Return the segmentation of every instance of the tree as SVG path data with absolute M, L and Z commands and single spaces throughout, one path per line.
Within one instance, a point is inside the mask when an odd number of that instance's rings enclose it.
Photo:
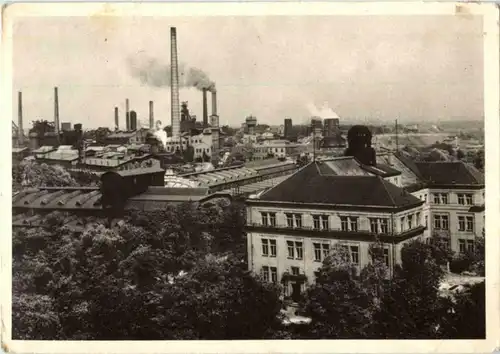
M 40 164 L 34 161 L 24 161 L 20 164 L 12 167 L 13 169 L 13 185 L 14 189 L 19 189 L 23 187 L 50 187 L 77 186 L 78 184 L 68 171 L 65 170 L 62 166 L 56 165 L 48 165 L 44 163 Z
M 53 132 L 55 132 L 55 124 L 54 122 L 40 119 L 41 120 L 38 120 L 32 121 L 32 127 L 29 132 L 32 133 L 37 133 L 39 137 L 43 137 L 46 133 Z
M 444 275 L 443 269 L 434 258 L 435 252 L 432 245 L 428 245 L 418 241 L 412 241 L 403 247 L 401 254 L 402 262 L 401 266 L 396 267 L 394 276 L 387 285 L 381 305 L 380 310 L 375 314 L 373 324 L 373 333 L 375 337 L 397 339 L 427 339 L 440 337 L 439 327 L 443 317 L 447 314 L 448 308 L 445 301 L 440 298 L 438 291 L 440 283 Z
M 348 251 L 336 245 L 330 256 L 326 258 L 316 279 L 316 283 L 307 290 L 304 307 L 305 315 L 311 318 L 310 333 L 310 338 L 335 339 L 353 339 L 366 338 L 371 316 L 370 310 L 372 299 L 362 286 L 361 282 L 356 278 L 356 269 L 350 261 Z

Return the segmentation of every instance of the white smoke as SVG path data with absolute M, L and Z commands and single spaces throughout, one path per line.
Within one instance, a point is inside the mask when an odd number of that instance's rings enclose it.
M 323 107 L 318 108 L 314 103 L 309 103 L 307 106 L 309 112 L 312 117 L 317 117 L 325 119 L 326 118 L 340 118 L 338 114 L 333 111 L 329 106 L 327 102 L 324 102 L 322 106 Z

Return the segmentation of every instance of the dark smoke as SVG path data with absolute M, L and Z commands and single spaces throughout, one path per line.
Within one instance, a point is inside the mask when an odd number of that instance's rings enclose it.
M 128 67 L 132 76 L 140 80 L 141 84 L 157 87 L 167 87 L 171 85 L 170 65 L 161 63 L 156 59 L 147 57 L 128 58 Z M 206 73 L 199 69 L 192 67 L 187 67 L 183 64 L 178 64 L 179 76 L 179 83 L 180 87 L 193 87 L 199 90 L 207 89 L 209 91 L 215 91 L 215 83 L 211 81 Z

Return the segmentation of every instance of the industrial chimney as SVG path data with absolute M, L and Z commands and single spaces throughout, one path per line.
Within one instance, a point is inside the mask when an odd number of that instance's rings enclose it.
M 58 94 L 58 88 L 56 87 L 54 87 L 54 116 L 55 132 L 57 137 L 59 137 L 60 126 L 59 121 L 59 113 Z
M 118 108 L 119 107 L 115 106 L 114 111 L 114 117 L 115 127 L 115 131 L 119 131 L 119 113 Z
M 129 99 L 127 98 L 125 102 L 126 106 L 125 111 L 126 109 L 126 131 L 129 131 L 130 129 L 130 120 L 129 103 Z
M 130 125 L 129 127 L 131 131 L 136 131 L 137 129 L 137 116 L 136 112 L 132 110 L 131 112 L 130 110 L 129 117 Z
M 176 27 L 171 27 L 170 32 L 171 30 L 171 115 L 172 137 L 180 137 L 180 114 L 179 91 L 178 63 L 177 51 L 176 30 Z
M 20 147 L 22 147 L 24 143 L 23 121 L 23 116 L 22 97 L 22 92 L 18 92 L 18 143 Z
M 212 116 L 217 116 L 217 94 L 215 89 L 214 88 L 211 92 L 212 99 Z
M 153 101 L 149 101 L 149 127 L 150 129 L 154 129 L 154 112 Z
M 203 108 L 203 126 L 204 128 L 208 126 L 208 116 L 207 97 L 207 89 L 205 88 L 202 89 L 203 97 L 203 102 L 202 100 Z

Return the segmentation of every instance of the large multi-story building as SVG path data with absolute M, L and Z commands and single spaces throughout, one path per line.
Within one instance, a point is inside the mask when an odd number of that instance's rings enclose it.
M 247 201 L 247 231 L 249 262 L 250 271 L 262 273 L 265 278 L 275 282 L 283 282 L 285 295 L 296 301 L 307 285 L 315 282 L 315 275 L 329 251 L 336 243 L 348 248 L 352 261 L 360 270 L 370 262 L 369 246 L 377 240 L 383 242 L 386 262 L 389 267 L 400 261 L 400 252 L 403 245 L 410 240 L 423 237 L 425 228 L 422 217 L 424 202 L 397 186 L 400 173 L 387 166 L 365 166 L 352 157 L 344 157 L 312 162 L 281 183 Z
M 473 167 L 461 162 L 414 162 L 402 154 L 392 152 L 379 155 L 370 147 L 371 133 L 364 127 L 356 126 L 348 133 L 349 147 L 345 153 L 350 156 L 313 161 L 280 183 L 247 201 L 247 231 L 249 266 L 250 270 L 262 274 L 266 280 L 283 283 L 285 295 L 296 301 L 307 285 L 315 281 L 315 273 L 321 266 L 324 259 L 334 245 L 339 244 L 348 250 L 352 261 L 360 270 L 370 262 L 369 247 L 374 241 L 381 241 L 384 246 L 384 258 L 390 270 L 400 261 L 403 244 L 415 239 L 430 240 L 432 236 L 445 241 L 454 252 L 461 253 L 474 249 L 475 238 L 484 233 L 484 176 Z

